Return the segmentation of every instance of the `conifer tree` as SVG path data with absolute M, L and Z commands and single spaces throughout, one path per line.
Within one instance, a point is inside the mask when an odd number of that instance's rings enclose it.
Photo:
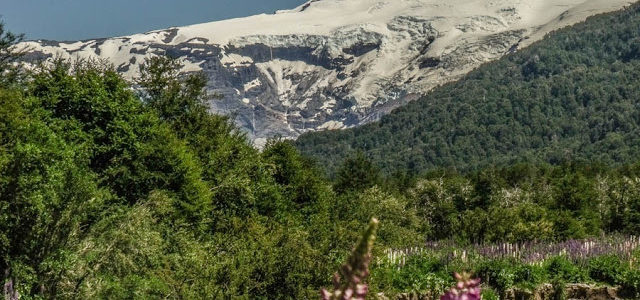
M 25 51 L 16 49 L 16 44 L 24 40 L 24 35 L 20 34 L 15 34 L 7 30 L 4 22 L 0 21 L 0 86 L 5 86 L 9 83 L 15 81 L 19 74 L 18 69 L 13 66 L 17 59 L 23 55 Z

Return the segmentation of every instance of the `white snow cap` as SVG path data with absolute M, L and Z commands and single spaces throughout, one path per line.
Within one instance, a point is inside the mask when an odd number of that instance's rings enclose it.
M 110 62 L 127 78 L 137 77 L 140 63 L 148 56 L 161 55 L 170 51 L 184 63 L 184 72 L 205 70 L 210 79 L 208 88 L 224 94 L 223 100 L 211 102 L 212 110 L 221 113 L 237 112 L 239 122 L 257 140 L 277 134 L 291 138 L 310 130 L 342 128 L 367 123 L 440 85 L 457 79 L 482 64 L 496 59 L 539 40 L 551 31 L 585 20 L 588 16 L 617 10 L 637 1 L 633 0 L 313 0 L 293 9 L 247 17 L 174 28 L 115 38 L 66 43 L 37 41 L 24 43 L 39 58 L 53 57 L 91 59 L 103 59 Z

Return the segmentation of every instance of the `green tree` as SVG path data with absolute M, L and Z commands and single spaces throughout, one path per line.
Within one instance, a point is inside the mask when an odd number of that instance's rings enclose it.
M 13 65 L 25 52 L 24 50 L 20 51 L 17 49 L 15 45 L 24 40 L 24 35 L 18 35 L 6 30 L 4 22 L 0 21 L 0 86 L 5 86 L 10 83 L 16 81 L 21 70 Z
M 272 175 L 277 183 L 285 189 L 286 197 L 292 201 L 294 206 L 289 209 L 306 208 L 311 207 L 316 210 L 315 203 L 325 201 L 330 194 L 327 183 L 322 175 L 320 170 L 311 162 L 303 158 L 290 142 L 279 140 L 271 140 L 266 144 L 261 156 L 274 168 Z
M 182 63 L 176 59 L 166 56 L 157 56 L 146 59 L 140 67 L 140 75 L 136 82 L 142 89 L 141 98 L 152 108 L 157 112 L 161 119 L 170 123 L 181 136 L 185 136 L 199 127 L 205 118 L 209 116 L 207 103 L 209 99 L 205 89 L 207 83 L 207 79 L 203 72 L 185 75 L 181 73 Z M 213 98 L 221 96 L 213 95 Z
M 99 190 L 95 182 L 96 176 L 87 165 L 88 158 L 82 145 L 66 141 L 48 123 L 38 117 L 47 114 L 37 107 L 30 107 L 31 99 L 25 98 L 18 92 L 12 92 L 0 89 L 0 204 L 0 270 L 3 281 L 8 277 L 23 295 L 38 295 L 49 298 L 57 294 L 61 276 L 73 262 L 70 254 L 84 234 L 82 228 L 91 224 L 93 218 L 103 203 L 110 197 L 108 192 Z M 75 134 L 82 135 L 76 129 Z
M 352 191 L 362 191 L 366 189 L 380 184 L 382 179 L 380 171 L 366 156 L 364 152 L 358 151 L 344 161 L 337 173 L 334 186 L 334 190 L 338 193 L 344 193 Z
M 212 213 L 210 192 L 201 175 L 202 169 L 197 159 L 184 141 L 180 140 L 169 126 L 161 121 L 154 112 L 145 107 L 130 90 L 127 83 L 110 67 L 106 67 L 93 63 L 80 63 L 72 68 L 70 64 L 58 60 L 50 67 L 46 67 L 35 75 L 30 84 L 29 92 L 50 114 L 51 122 L 76 126 L 80 129 L 81 135 L 68 135 L 66 130 L 60 130 L 60 134 L 70 140 L 78 140 L 85 147 L 84 151 L 88 157 L 89 166 L 97 175 L 101 186 L 111 189 L 123 203 L 134 204 L 143 199 L 153 190 L 166 190 L 175 194 L 176 204 L 182 217 L 196 218 L 204 218 Z

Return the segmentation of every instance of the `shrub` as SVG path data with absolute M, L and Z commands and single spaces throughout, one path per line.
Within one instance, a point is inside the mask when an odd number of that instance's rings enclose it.
M 498 293 L 492 289 L 488 288 L 483 288 L 482 293 L 482 299 L 485 300 L 499 300 L 500 298 Z
M 545 267 L 547 272 L 551 277 L 552 279 L 565 281 L 566 282 L 584 282 L 588 280 L 588 275 L 585 269 L 579 267 L 573 263 L 565 256 L 558 256 L 552 258 L 545 263 Z
M 400 291 L 429 291 L 442 292 L 453 283 L 450 279 L 450 274 L 444 270 L 446 266 L 436 257 L 432 257 L 423 256 L 421 257 L 411 257 L 405 266 L 392 272 L 392 284 Z
M 598 257 L 591 259 L 588 263 L 588 268 L 589 276 L 594 280 L 614 285 L 620 283 L 622 279 L 622 275 L 626 272 L 626 268 L 618 257 L 614 255 L 606 255 L 604 256 Z
M 483 262 L 478 266 L 477 271 L 477 275 L 486 283 L 497 289 L 500 292 L 502 292 L 513 286 L 516 278 L 513 266 L 513 262 L 507 260 L 501 259 L 503 260 L 490 260 Z
M 640 298 L 640 269 L 632 269 L 622 274 L 620 278 L 620 283 L 621 287 L 630 293 L 635 297 Z
M 514 269 L 514 284 L 522 286 L 528 288 L 534 288 L 542 283 L 546 280 L 547 274 L 545 273 L 543 268 L 535 265 L 517 265 Z

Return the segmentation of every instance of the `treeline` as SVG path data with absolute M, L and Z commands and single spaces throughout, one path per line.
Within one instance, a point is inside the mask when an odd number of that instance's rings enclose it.
M 627 165 L 615 168 L 599 164 L 570 162 L 556 166 L 545 164 L 538 165 L 523 163 L 497 168 L 486 168 L 476 172 L 460 173 L 449 170 L 436 170 L 417 178 L 400 174 L 384 178 L 381 173 L 361 152 L 348 158 L 338 171 L 334 188 L 340 194 L 360 193 L 372 189 L 381 188 L 406 205 L 404 213 L 416 219 L 417 230 L 424 238 L 419 244 L 425 241 L 454 240 L 461 244 L 494 242 L 559 241 L 599 236 L 605 234 L 618 233 L 634 235 L 640 232 L 640 164 Z M 343 191 L 344 186 L 361 187 Z M 368 177 L 348 175 L 368 173 Z
M 354 129 L 329 131 L 305 134 L 297 140 L 296 145 L 303 154 L 313 157 L 333 175 L 345 156 L 355 151 L 362 151 L 387 174 L 404 170 L 418 175 L 437 168 L 454 168 L 460 170 L 475 170 L 490 166 L 498 166 L 521 162 L 558 164 L 567 161 L 595 161 L 616 165 L 635 162 L 640 151 L 640 5 L 636 4 L 620 12 L 592 17 L 585 22 L 550 34 L 544 40 L 493 63 L 487 64 L 472 72 L 459 81 L 437 88 L 422 98 L 394 111 L 377 122 Z

